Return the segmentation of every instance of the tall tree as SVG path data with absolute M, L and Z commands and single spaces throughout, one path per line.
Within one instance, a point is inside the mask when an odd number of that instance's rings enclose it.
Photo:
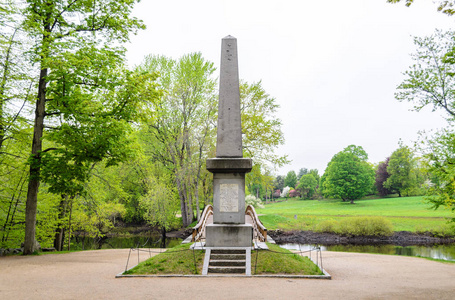
M 200 53 L 192 53 L 177 60 L 160 56 L 148 56 L 138 69 L 150 72 L 158 72 L 160 76 L 158 81 L 161 86 L 163 97 L 157 102 L 150 102 L 152 117 L 148 123 L 148 134 L 153 137 L 150 142 L 155 145 L 151 150 L 155 158 L 173 171 L 180 198 L 183 225 L 187 226 L 192 223 L 194 207 L 199 213 L 199 203 L 198 199 L 200 184 L 204 184 L 203 178 L 206 178 L 205 161 L 209 154 L 214 157 L 215 140 L 217 97 L 216 85 L 217 81 L 213 78 L 215 70 L 213 63 L 206 61 Z M 273 98 L 266 93 L 260 82 L 249 84 L 241 81 L 240 90 L 241 110 L 244 156 L 252 158 L 259 169 L 264 169 L 265 164 L 280 165 L 287 162 L 287 157 L 274 154 L 275 148 L 284 142 L 281 130 L 281 121 L 274 116 L 278 106 Z M 247 182 L 253 182 L 255 174 L 247 174 Z M 207 186 L 203 186 L 203 190 L 208 191 Z
M 300 179 L 299 183 L 298 188 L 301 192 L 302 197 L 306 198 L 307 199 L 311 199 L 315 193 L 318 185 L 318 182 L 312 173 L 309 174 L 303 175 Z
M 453 159 L 455 152 L 454 146 L 455 142 L 454 126 L 455 118 L 455 75 L 453 71 L 455 63 L 455 43 L 453 31 L 443 32 L 438 30 L 431 36 L 413 39 L 417 49 L 412 57 L 415 62 L 405 74 L 405 79 L 398 87 L 396 98 L 401 101 L 407 101 L 414 104 L 414 109 L 418 111 L 423 108 L 428 106 L 435 110 L 444 110 L 447 114 L 448 127 L 430 136 L 421 135 L 422 141 L 418 146 L 423 154 L 427 168 L 432 176 L 432 183 L 429 190 L 429 199 L 435 208 L 444 206 L 455 211 L 454 201 L 455 197 Z M 440 1 L 447 4 L 444 8 L 448 14 L 453 14 L 453 1 Z
M 408 194 L 411 190 L 417 186 L 416 169 L 416 161 L 410 148 L 401 144 L 398 149 L 394 151 L 390 157 L 387 168 L 387 172 L 389 176 L 383 185 L 389 190 L 394 191 L 398 193 L 400 198 L 404 194 Z
M 309 174 L 312 174 L 319 184 L 320 178 L 320 177 L 319 173 L 317 169 L 310 169 L 309 172 Z
M 281 192 L 285 186 L 284 183 L 284 176 L 280 175 L 277 175 L 275 179 L 273 188 L 276 190 L 277 189 L 279 189 Z
M 308 174 L 309 172 L 307 168 L 302 168 L 300 169 L 299 170 L 299 171 L 297 175 L 297 179 L 300 180 L 300 178 L 304 175 Z
M 420 149 L 423 153 L 424 162 L 427 169 L 431 175 L 431 181 L 428 187 L 427 198 L 435 210 L 442 206 L 455 212 L 455 134 L 452 130 L 446 129 L 437 133 L 432 137 L 426 139 L 425 143 L 421 144 Z M 455 217 L 453 217 L 451 221 L 455 222 Z
M 114 73 L 106 64 L 115 62 L 113 69 L 119 70 L 118 66 L 122 58 L 118 53 L 121 49 L 110 46 L 118 42 L 126 42 L 130 33 L 144 27 L 138 20 L 129 16 L 135 1 L 131 0 L 114 1 L 110 0 L 91 1 L 47 0 L 27 0 L 23 12 L 24 18 L 24 29 L 34 41 L 32 52 L 31 63 L 35 63 L 39 71 L 35 102 L 34 130 L 30 162 L 30 178 L 28 186 L 26 209 L 26 223 L 24 247 L 24 254 L 31 254 L 36 250 L 35 231 L 37 198 L 43 161 L 43 138 L 46 127 L 53 127 L 53 119 L 63 118 L 66 125 L 61 125 L 61 130 L 68 132 L 71 127 L 76 127 L 79 122 L 74 116 L 84 116 L 86 120 L 90 118 L 93 111 L 86 112 L 86 109 L 94 109 L 85 95 L 95 95 L 108 101 L 115 90 L 116 83 Z M 96 129 L 95 125 L 81 133 L 80 137 L 92 136 L 90 129 Z M 123 105 L 110 105 L 111 113 L 122 109 Z M 111 91 L 96 94 L 99 86 Z M 82 168 L 76 161 L 73 168 Z M 102 73 L 107 70 L 111 71 L 107 75 Z M 104 110 L 106 117 L 110 115 Z M 109 138 L 115 139 L 115 134 Z
M 390 157 L 387 157 L 385 161 L 379 163 L 375 172 L 375 185 L 378 191 L 381 196 L 385 196 L 391 193 L 391 191 L 384 186 L 385 181 L 386 182 L 390 175 L 387 171 L 387 168 L 389 163 Z
M 213 147 L 213 139 L 215 126 L 214 122 L 216 114 L 216 99 L 215 95 L 216 81 L 213 77 L 215 69 L 212 63 L 205 60 L 200 53 L 191 53 L 176 60 L 162 56 L 147 56 L 139 69 L 148 72 L 157 72 L 161 75 L 158 79 L 163 96 L 157 101 L 150 101 L 149 105 L 152 113 L 152 117 L 147 124 L 147 131 L 152 138 L 151 143 L 155 146 L 149 148 L 153 157 L 172 171 L 179 196 L 183 226 L 187 226 L 192 223 L 194 206 L 199 213 L 199 205 L 198 201 L 201 173 L 205 171 L 204 166 L 208 151 Z M 193 200 L 197 201 L 193 206 Z
M 372 168 L 367 162 L 366 160 L 368 156 L 361 146 L 350 145 L 340 152 L 334 155 L 329 163 L 321 181 L 323 185 L 323 191 L 326 196 L 332 196 L 341 198 L 344 201 L 350 201 L 352 204 L 356 200 L 366 195 L 370 192 L 374 182 L 374 172 Z
M 297 178 L 296 173 L 292 170 L 288 172 L 284 180 L 284 185 L 290 187 L 292 189 L 294 189 L 297 183 Z
M 271 97 L 264 89 L 261 81 L 250 83 L 241 80 L 240 85 L 241 117 L 242 123 L 242 140 L 244 156 L 253 158 L 255 164 L 259 164 L 264 165 L 268 163 L 275 167 L 278 167 L 288 163 L 287 155 L 280 156 L 275 153 L 276 148 L 284 143 L 284 137 L 281 128 L 281 120 L 274 115 L 279 108 L 275 98 Z
M 26 63 L 27 52 L 31 46 L 23 32 L 22 16 L 20 14 L 19 8 L 20 2 L 11 1 L 7 1 L 2 4 L 0 11 L 0 114 L 0 156 L 6 154 L 11 154 L 6 148 L 6 144 L 7 140 L 15 138 L 14 134 L 24 129 L 24 123 L 21 114 L 30 95 L 32 85 L 34 80 L 33 67 Z
M 415 63 L 404 73 L 405 78 L 401 84 L 397 87 L 396 98 L 400 101 L 408 101 L 414 105 L 414 110 L 419 111 L 425 107 L 430 106 L 434 111 L 440 109 L 445 110 L 448 114 L 450 119 L 453 120 L 455 113 L 455 82 L 453 68 L 455 61 L 455 41 L 453 37 L 455 33 L 451 31 L 445 32 L 438 30 L 433 35 L 426 37 L 414 37 L 414 43 L 417 48 L 416 52 L 411 56 Z

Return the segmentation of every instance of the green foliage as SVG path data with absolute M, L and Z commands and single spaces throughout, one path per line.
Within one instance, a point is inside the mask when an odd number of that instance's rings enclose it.
M 273 182 L 274 178 L 270 175 L 270 172 L 267 167 L 263 167 L 259 164 L 253 163 L 253 167 L 251 172 L 246 174 L 245 180 L 245 184 L 248 189 L 248 193 L 254 195 L 258 198 L 263 198 L 267 199 L 270 195 L 270 194 L 273 189 Z
M 28 156 L 29 130 L 25 128 L 15 132 L 11 135 L 12 138 L 6 140 L 3 146 L 4 153 L 0 153 L 0 248 L 19 248 L 23 239 L 25 215 L 24 213 L 28 178 L 28 172 L 25 164 Z
M 374 181 L 374 171 L 370 165 L 366 162 L 367 156 L 362 147 L 351 145 L 335 155 L 329 163 L 321 181 L 324 195 L 336 197 L 343 199 L 344 202 L 350 200 L 353 204 L 355 199 L 359 199 L 370 192 Z
M 275 98 L 267 94 L 263 87 L 261 81 L 257 82 L 249 83 L 241 80 L 240 85 L 241 117 L 242 125 L 242 144 L 244 151 L 244 156 L 253 158 L 256 164 L 261 164 L 264 169 L 267 161 L 275 166 L 282 166 L 288 162 L 287 155 L 281 156 L 274 153 L 276 148 L 280 145 L 284 144 L 284 137 L 281 128 L 281 120 L 274 115 L 279 107 Z
M 455 237 L 455 224 L 451 223 L 446 223 L 448 224 L 443 224 L 429 228 L 425 226 L 420 225 L 416 226 L 416 231 L 417 233 L 426 234 L 430 233 L 434 236 L 438 237 L 443 238 Z
M 430 174 L 431 182 L 428 182 L 427 189 L 427 200 L 431 203 L 433 208 L 437 209 L 440 207 L 444 207 L 450 211 L 455 212 L 455 135 L 452 128 L 437 132 L 431 139 L 428 139 L 421 144 L 421 149 L 424 153 L 424 163 Z M 451 221 L 455 222 L 455 217 L 453 217 Z
M 140 198 L 139 202 L 144 211 L 144 219 L 148 221 L 149 224 L 158 226 L 166 231 L 168 231 L 173 228 L 178 221 L 176 215 L 179 210 L 179 200 L 177 192 L 174 185 L 171 183 L 170 179 L 163 176 L 162 178 L 150 177 L 146 179 L 146 187 L 148 191 L 145 195 Z
M 391 222 L 387 219 L 383 217 L 353 217 L 351 218 L 345 218 L 339 221 L 331 220 L 324 221 L 316 225 L 315 230 L 317 232 L 325 232 L 334 233 L 346 236 L 389 236 L 393 234 L 393 227 Z
M 389 190 L 397 192 L 400 197 L 403 193 L 405 195 L 410 195 L 413 189 L 415 189 L 418 187 L 417 176 L 416 161 L 413 156 L 413 153 L 410 148 L 406 146 L 401 145 L 398 149 L 394 151 L 390 157 L 387 168 L 387 172 L 389 176 L 383 184 L 383 186 Z
M 160 74 L 157 80 L 162 96 L 158 99 L 148 99 L 148 106 L 150 113 L 150 117 L 143 127 L 143 138 L 148 140 L 146 149 L 154 159 L 165 167 L 172 171 L 174 181 L 176 185 L 180 199 L 180 203 L 183 225 L 188 226 L 192 221 L 193 215 L 192 198 L 196 199 L 195 203 L 198 208 L 199 187 L 206 171 L 204 165 L 209 153 L 213 150 L 215 129 L 213 121 L 216 117 L 216 81 L 213 77 L 215 70 L 213 63 L 205 60 L 200 53 L 192 53 L 175 60 L 167 57 L 150 55 L 146 57 L 142 65 L 137 68 L 142 72 Z
M 297 183 L 297 177 L 295 172 L 291 170 L 291 171 L 288 172 L 284 180 L 284 185 L 289 187 L 293 189 L 296 187 Z
M 307 199 L 311 199 L 314 195 L 316 191 L 317 185 L 318 187 L 318 182 L 314 175 L 310 173 L 310 174 L 303 175 L 300 179 L 298 187 L 301 191 L 303 197 Z
M 273 185 L 274 185 L 273 188 L 274 190 L 279 189 L 281 192 L 285 186 L 284 183 L 284 176 L 278 175 L 275 179 Z
M 247 195 L 245 198 L 245 205 L 251 205 L 255 208 L 264 208 L 264 206 L 261 199 L 259 198 L 257 198 L 253 195 Z
M 455 83 L 453 71 L 455 41 L 453 37 L 455 33 L 450 31 L 444 32 L 437 30 L 434 34 L 428 37 L 414 37 L 414 43 L 417 48 L 416 53 L 412 54 L 412 59 L 416 62 L 405 73 L 405 80 L 397 87 L 396 98 L 400 101 L 407 101 L 413 104 L 416 111 L 419 111 L 425 107 L 429 106 L 433 111 L 441 109 L 445 110 L 453 120 L 455 112 L 455 100 L 453 91 L 455 90 Z
M 131 78 L 137 78 L 123 68 L 124 49 L 115 45 L 129 40 L 129 34 L 145 27 L 142 23 L 129 15 L 136 1 L 132 0 L 116 1 L 111 0 L 89 1 L 49 1 L 31 0 L 24 3 L 20 12 L 23 19 L 23 31 L 34 44 L 24 55 L 30 65 L 38 70 L 39 76 L 35 86 L 36 95 L 33 100 L 35 105 L 33 139 L 30 160 L 30 175 L 27 196 L 24 254 L 29 254 L 35 251 L 35 224 L 37 209 L 37 198 L 40 182 L 43 181 L 50 185 L 49 190 L 54 193 L 66 194 L 73 198 L 82 192 L 91 164 L 106 159 L 110 165 L 126 159 L 128 146 L 124 138 L 127 133 L 128 121 L 135 117 L 136 105 L 141 98 L 135 91 L 143 88 L 142 84 L 128 84 Z M 43 141 L 52 143 L 52 148 L 43 149 Z

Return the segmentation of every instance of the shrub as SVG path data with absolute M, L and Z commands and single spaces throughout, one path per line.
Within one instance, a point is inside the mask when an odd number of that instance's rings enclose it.
M 276 189 L 278 190 L 275 190 L 273 194 L 273 198 L 280 198 L 281 193 L 280 189 Z
M 245 201 L 246 205 L 251 205 L 255 208 L 264 208 L 264 206 L 261 199 L 257 198 L 253 195 L 248 195 L 245 197 Z
M 350 218 L 345 218 L 339 221 L 331 220 L 324 221 L 315 226 L 315 232 L 329 232 L 347 236 L 389 236 L 393 234 L 393 229 L 392 225 L 390 221 L 383 217 L 354 217 Z
M 287 197 L 288 193 L 290 189 L 290 187 L 286 186 L 283 190 L 280 196 L 283 198 Z
M 294 197 L 300 197 L 300 192 L 297 190 L 290 190 L 289 193 L 289 197 L 293 198 Z
M 326 233 L 334 233 L 338 224 L 338 222 L 334 220 L 328 220 L 317 224 L 315 228 L 316 233 L 317 232 Z
M 455 236 L 455 224 L 451 223 L 447 223 L 436 227 L 430 228 L 422 226 L 416 227 L 416 232 L 422 234 L 424 234 L 430 232 L 433 236 L 443 238 L 451 237 Z

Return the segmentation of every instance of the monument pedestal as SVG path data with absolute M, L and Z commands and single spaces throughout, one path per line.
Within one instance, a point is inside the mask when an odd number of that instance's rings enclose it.
M 206 247 L 252 247 L 253 232 L 253 228 L 251 224 L 208 224 L 206 227 Z

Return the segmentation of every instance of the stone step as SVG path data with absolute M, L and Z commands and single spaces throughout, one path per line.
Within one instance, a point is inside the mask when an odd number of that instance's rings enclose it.
M 212 249 L 211 252 L 213 254 L 246 254 L 246 250 L 244 249 Z
M 243 266 L 243 268 L 246 264 L 246 260 L 213 260 L 211 259 L 209 263 L 209 267 L 214 266 Z
M 234 274 L 242 273 L 246 273 L 246 268 L 245 266 L 241 267 L 235 266 L 209 266 L 208 269 L 208 273 L 218 273 L 229 274 L 236 273 Z
M 246 258 L 246 254 L 214 254 L 212 253 L 210 257 L 211 259 L 216 260 L 245 260 Z

